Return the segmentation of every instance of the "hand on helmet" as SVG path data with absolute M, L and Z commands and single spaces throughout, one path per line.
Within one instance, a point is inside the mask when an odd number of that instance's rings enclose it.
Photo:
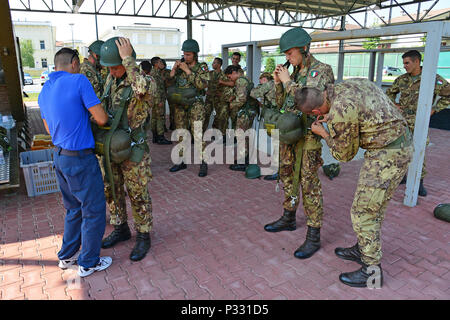
M 132 46 L 129 39 L 127 38 L 120 38 L 117 40 L 115 40 L 115 42 L 118 48 L 119 54 L 122 59 L 124 59 L 127 57 L 132 56 L 133 50 Z

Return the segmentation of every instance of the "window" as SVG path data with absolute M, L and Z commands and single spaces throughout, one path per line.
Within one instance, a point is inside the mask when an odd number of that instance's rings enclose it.
M 42 68 L 47 68 L 48 67 L 47 63 L 47 59 L 46 58 L 42 58 L 41 60 Z
M 152 44 L 152 35 L 151 33 L 147 33 L 146 36 L 146 43 L 148 44 Z
M 133 33 L 132 35 L 132 39 L 131 42 L 133 45 L 137 45 L 138 43 L 138 35 L 137 33 Z
M 45 50 L 45 41 L 44 40 L 40 40 L 40 48 L 41 50 Z
M 166 34 L 162 33 L 160 35 L 160 44 L 165 44 L 165 35 Z

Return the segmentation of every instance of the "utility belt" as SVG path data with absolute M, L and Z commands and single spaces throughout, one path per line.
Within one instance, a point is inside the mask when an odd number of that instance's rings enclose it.
M 94 150 L 92 149 L 74 150 L 70 150 L 64 149 L 60 147 L 56 147 L 55 150 L 55 152 L 59 155 L 71 156 L 75 157 L 87 155 L 94 153 Z
M 382 149 L 402 149 L 402 148 L 410 146 L 412 142 L 410 130 L 407 126 L 406 129 L 405 133 L 389 144 Z

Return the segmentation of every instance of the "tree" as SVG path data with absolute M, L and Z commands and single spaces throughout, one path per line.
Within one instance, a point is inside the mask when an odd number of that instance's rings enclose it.
M 275 64 L 275 59 L 272 57 L 268 57 L 266 60 L 266 62 L 264 72 L 266 72 L 273 73 L 275 69 L 276 65 Z
M 35 66 L 35 64 L 33 55 L 34 51 L 31 40 L 20 40 L 20 45 L 21 57 L 23 65 L 32 68 L 36 67 Z
M 370 37 L 372 38 L 367 38 L 366 40 L 362 45 L 364 49 L 368 50 L 372 49 L 376 49 L 379 46 L 381 38 L 379 37 Z

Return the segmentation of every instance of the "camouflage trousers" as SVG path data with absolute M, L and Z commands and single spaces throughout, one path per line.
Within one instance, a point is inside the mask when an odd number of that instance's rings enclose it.
M 151 231 L 153 223 L 152 210 L 152 203 L 148 188 L 148 184 L 152 179 L 152 175 L 150 167 L 151 160 L 150 156 L 147 152 L 141 162 L 137 163 L 127 160 L 119 164 L 111 164 L 112 173 L 114 181 L 114 188 L 117 201 L 114 200 L 110 184 L 108 179 L 104 179 L 106 200 L 108 204 L 110 213 L 110 223 L 113 225 L 119 225 L 127 222 L 128 217 L 126 210 L 125 190 L 123 186 L 126 186 L 127 193 L 130 199 L 132 212 L 136 231 L 143 233 L 147 233 Z
M 171 126 L 175 127 L 175 105 L 169 103 L 169 114 L 170 126 L 173 127 Z
M 209 123 L 213 108 L 214 108 L 214 104 L 212 100 L 207 97 L 205 103 L 205 120 L 203 123 L 203 132 L 205 132 L 208 128 Z
M 201 101 L 197 101 L 187 109 L 183 106 L 179 105 L 175 105 L 175 112 L 174 116 L 175 126 L 176 129 L 190 129 L 191 134 L 191 138 L 202 142 L 201 144 L 195 145 L 199 148 L 197 151 L 199 155 L 201 154 L 204 160 L 204 152 L 206 144 L 203 140 L 203 132 L 200 130 L 199 132 L 195 132 L 194 127 L 194 122 L 199 121 L 202 123 L 202 128 L 205 120 L 205 116 L 204 105 Z M 179 156 L 182 157 L 183 155 L 183 149 L 181 148 L 179 152 Z M 184 138 L 180 137 L 178 142 L 181 142 Z
M 229 110 L 229 104 L 223 101 L 219 101 L 215 103 L 214 108 L 216 112 L 216 114 L 214 118 L 213 127 L 221 131 L 222 135 L 225 135 L 228 127 Z
M 240 109 L 239 107 L 232 107 L 229 105 L 228 104 L 229 110 L 229 116 L 231 119 L 232 129 L 236 129 L 237 121 L 237 114 Z
M 381 245 L 381 227 L 386 209 L 388 203 L 406 172 L 407 168 L 412 156 L 413 147 L 409 146 L 402 149 L 389 149 L 369 150 L 365 151 L 364 162 L 360 171 L 357 187 L 351 210 L 351 217 L 353 228 L 357 236 L 362 261 L 368 265 L 374 265 L 379 264 L 382 256 Z
M 321 149 L 314 149 L 310 150 L 303 150 L 302 165 L 300 169 L 299 189 L 301 189 L 304 210 L 307 220 L 307 226 L 318 228 L 322 227 L 323 213 L 323 200 L 321 183 L 318 174 L 318 169 L 322 166 L 323 162 L 321 155 Z M 297 145 L 287 145 L 280 142 L 280 178 L 284 186 L 284 197 L 283 208 L 290 211 L 296 211 L 299 204 L 299 192 L 295 192 L 294 181 L 294 173 L 296 160 L 295 151 Z
M 164 133 L 165 117 L 165 107 L 164 103 L 160 103 L 159 105 L 154 105 L 152 109 L 151 118 L 151 128 L 152 132 L 156 132 L 157 135 L 163 135 Z
M 255 116 L 250 116 L 246 113 L 242 113 L 239 117 L 237 117 L 236 125 L 236 129 L 242 129 L 244 132 L 252 127 L 252 126 Z M 238 148 L 238 159 L 243 159 L 249 155 L 249 141 L 248 143 L 246 138 L 245 147 L 246 148 Z
M 426 154 L 425 152 L 424 157 L 423 164 L 421 174 L 421 179 L 425 179 L 424 178 L 427 172 L 426 169 Z M 412 124 L 409 120 L 408 122 L 408 126 L 412 136 L 414 133 L 414 127 L 415 123 L 413 122 Z M 426 148 L 428 146 L 430 141 L 429 136 L 427 136 L 426 144 Z M 415 116 L 413 120 L 414 122 L 415 120 Z

